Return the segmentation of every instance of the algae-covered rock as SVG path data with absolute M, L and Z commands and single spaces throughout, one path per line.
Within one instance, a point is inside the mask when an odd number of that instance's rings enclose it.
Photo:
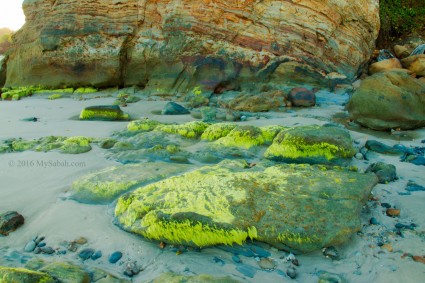
M 49 283 L 55 283 L 58 282 L 49 275 L 45 273 L 31 270 L 22 268 L 18 268 L 2 267 L 0 265 L 0 282 L 11 283 Z
M 39 271 L 43 272 L 51 276 L 57 280 L 62 283 L 90 283 L 90 275 L 82 268 L 73 264 L 64 262 L 53 262 L 40 269 Z
M 226 136 L 236 127 L 236 124 L 228 123 L 217 123 L 208 127 L 204 132 L 201 137 L 202 141 L 203 140 L 213 141 Z
M 168 272 L 161 275 L 155 279 L 149 282 L 152 283 L 161 283 L 165 282 L 170 283 L 222 283 L 239 283 L 242 282 L 235 279 L 234 279 L 229 276 L 223 277 L 215 277 L 207 274 L 193 275 L 188 276 L 176 274 Z
M 127 129 L 130 131 L 151 131 L 155 129 L 158 125 L 161 125 L 161 123 L 157 121 L 146 118 L 147 119 L 137 120 L 132 121 L 127 125 Z
M 84 176 L 74 181 L 71 187 L 71 198 L 84 203 L 108 203 L 112 201 L 122 194 L 137 186 L 151 182 L 157 181 L 168 177 L 177 174 L 191 170 L 193 166 L 181 164 L 176 164 L 157 162 L 153 163 L 132 164 L 110 167 L 101 170 Z
M 184 137 L 189 138 L 198 138 L 202 135 L 205 130 L 209 125 L 209 124 L 204 122 L 198 121 L 193 121 L 184 124 L 178 125 L 160 125 L 155 128 L 155 130 L 164 132 L 166 133 L 177 134 Z
M 334 167 L 328 168 L 322 165 L 277 165 L 266 168 L 262 167 L 248 168 L 247 163 L 236 160 L 223 162 L 214 166 L 207 166 L 179 176 L 169 178 L 143 187 L 122 196 L 118 201 L 115 211 L 118 223 L 126 230 L 153 239 L 175 244 L 181 244 L 201 247 L 219 244 L 241 244 L 248 239 L 254 239 L 268 243 L 279 248 L 296 251 L 306 252 L 345 242 L 352 234 L 361 228 L 359 216 L 361 209 L 378 179 L 373 173 L 363 174 Z
M 333 126 L 302 126 L 281 131 L 276 137 L 271 145 L 263 155 L 268 159 L 301 163 L 308 163 L 313 164 L 324 163 L 339 164 L 351 158 L 355 153 L 350 135 L 345 129 Z
M 90 144 L 93 140 L 94 139 L 90 138 L 77 136 L 75 137 L 71 137 L 64 140 L 60 148 L 61 153 L 74 154 L 78 154 L 85 153 L 91 150 L 92 148 Z
M 103 105 L 101 106 L 93 106 L 87 107 L 81 111 L 79 118 L 81 120 L 103 120 L 108 121 L 127 120 L 129 119 L 129 115 L 123 112 L 118 105 Z
M 255 126 L 244 125 L 242 126 L 238 126 L 232 130 L 229 134 L 224 137 L 219 139 L 214 143 L 227 147 L 241 147 L 249 149 L 251 147 L 263 145 L 266 141 L 260 128 Z

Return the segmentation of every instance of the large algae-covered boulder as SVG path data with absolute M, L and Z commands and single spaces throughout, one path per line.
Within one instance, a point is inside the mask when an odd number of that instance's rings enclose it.
M 118 105 L 103 105 L 99 106 L 90 106 L 83 109 L 80 114 L 79 119 L 82 120 L 99 120 L 110 121 L 129 120 L 129 115 L 123 112 Z
M 366 78 L 352 96 L 347 106 L 351 118 L 366 127 L 376 130 L 387 130 L 399 128 L 402 129 L 413 129 L 425 126 L 425 84 L 417 79 L 413 78 L 403 71 L 390 71 L 382 73 L 378 73 L 370 77 Z
M 91 283 L 90 275 L 82 268 L 71 263 L 63 262 L 54 262 L 49 264 L 48 264 L 39 270 L 40 271 L 48 274 L 54 278 L 58 279 L 62 283 Z
M 277 247 L 293 251 L 307 252 L 327 246 L 341 244 L 360 228 L 359 214 L 373 187 L 378 181 L 373 173 L 363 174 L 339 168 L 327 168 L 322 165 L 277 165 L 269 167 L 259 165 L 251 169 L 245 162 L 237 160 L 231 161 L 226 160 L 215 166 L 207 166 L 180 176 L 172 177 L 140 188 L 119 198 L 115 211 L 118 223 L 126 230 L 149 238 L 176 244 L 181 244 L 201 247 L 219 244 L 241 244 L 248 239 L 254 239 L 265 242 Z
M 379 29 L 378 0 L 354 0 L 350 1 L 326 0 L 278 1 L 274 0 L 258 1 L 226 1 L 172 0 L 144 1 L 135 0 L 119 1 L 94 0 L 78 1 L 25 0 L 23 6 L 27 21 L 22 29 L 15 34 L 13 46 L 8 59 L 6 86 L 40 84 L 46 87 L 91 85 L 99 86 L 134 85 L 146 86 L 148 90 L 163 93 L 186 93 L 198 87 L 203 92 L 219 91 L 228 88 L 259 88 L 259 81 L 283 84 L 299 81 L 321 82 L 324 73 L 337 72 L 343 74 L 349 79 L 355 78 L 359 70 L 368 60 L 375 44 Z
M 0 282 L 8 282 L 31 283 L 55 283 L 58 282 L 49 275 L 45 273 L 22 268 L 17 268 L 1 267 L 0 265 Z
M 310 126 L 302 126 L 288 129 L 280 132 L 273 141 L 272 145 L 267 149 L 264 155 L 267 159 L 300 163 L 321 164 L 336 164 L 340 165 L 346 163 L 355 153 L 350 135 L 345 129 L 330 125 L 320 126 L 312 125 Z
M 193 169 L 193 166 L 184 164 L 177 164 L 158 162 L 153 163 L 131 164 L 109 167 L 101 170 L 84 176 L 74 181 L 71 187 L 71 198 L 84 203 L 95 203 L 99 204 L 111 202 L 122 194 L 132 189 L 147 183 L 156 181 Z

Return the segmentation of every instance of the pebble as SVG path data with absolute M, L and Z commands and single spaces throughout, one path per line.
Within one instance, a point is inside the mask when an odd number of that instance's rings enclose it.
M 78 250 L 78 246 L 77 243 L 73 242 L 71 242 L 68 247 L 68 251 L 75 252 Z
M 395 217 L 400 215 L 400 210 L 398 209 L 392 208 L 388 208 L 386 211 L 386 215 L 391 217 Z
M 404 189 L 407 191 L 412 192 L 421 191 L 425 191 L 425 187 L 422 186 L 415 183 L 411 181 L 409 181 L 406 188 Z
M 37 244 L 38 244 L 45 240 L 45 237 L 44 236 L 38 237 L 37 235 L 34 239 L 34 240 L 36 243 Z
M 141 268 L 137 266 L 136 262 L 129 262 L 128 264 L 127 262 L 126 268 L 124 272 L 124 276 L 125 275 L 129 277 L 132 277 L 138 274 L 139 274 L 142 269 Z
M 34 250 L 35 255 L 36 254 L 40 254 L 42 251 L 40 247 L 36 247 Z
M 357 153 L 355 156 L 356 159 L 360 160 L 364 160 L 364 157 L 362 153 Z
M 9 235 L 9 233 L 14 231 L 24 224 L 25 221 L 23 216 L 17 212 L 15 211 L 9 211 L 4 213 L 0 213 L 0 235 L 7 236 Z
M 36 249 L 36 244 L 34 240 L 30 240 L 32 241 L 28 242 L 24 248 L 25 253 L 26 252 L 30 252 L 34 251 L 35 247 Z
M 386 249 L 388 252 L 393 252 L 393 248 L 391 244 L 386 243 L 387 244 L 383 244 L 381 247 L 382 249 Z
M 406 229 L 413 230 L 418 226 L 414 223 L 408 224 L 408 225 L 400 223 L 396 223 L 395 226 L 396 229 Z
M 381 203 L 381 206 L 385 208 L 391 208 L 391 205 L 388 203 Z
M 246 276 L 252 278 L 254 278 L 256 271 L 256 269 L 248 265 L 244 264 L 240 264 L 236 266 L 236 270 Z
M 234 255 L 233 254 L 232 259 L 235 263 L 241 263 L 242 262 L 239 256 L 238 255 Z
M 224 266 L 222 265 L 226 265 L 225 264 L 224 260 L 221 259 L 217 257 L 214 257 L 213 260 L 215 263 L 219 263 L 217 264 Z
M 263 258 L 258 261 L 258 265 L 259 265 L 261 269 L 266 270 L 273 270 L 275 269 L 277 265 L 275 261 L 271 259 L 267 258 Z
M 297 273 L 295 268 L 291 267 L 289 267 L 286 272 L 286 273 L 291 279 L 295 279 L 297 277 Z
M 44 242 L 40 242 L 42 243 L 38 243 L 37 247 L 41 247 L 39 248 L 44 247 L 46 246 L 46 243 Z
M 95 252 L 91 257 L 92 260 L 94 261 L 102 257 L 102 252 L 99 250 Z
M 374 217 L 372 217 L 369 222 L 370 222 L 370 224 L 374 225 L 378 225 L 379 224 L 378 220 Z
M 109 256 L 109 261 L 111 264 L 115 264 L 117 262 L 121 259 L 123 255 L 122 252 L 118 251 L 117 251 L 113 253 L 112 253 L 110 257 Z
M 336 248 L 332 246 L 325 248 L 322 251 L 322 252 L 324 256 L 332 259 L 333 260 L 338 260 L 339 258 L 339 254 Z
M 45 254 L 53 254 L 55 252 L 53 248 L 51 247 L 42 247 L 40 248 L 42 253 Z
M 80 245 L 83 245 L 87 243 L 88 242 L 86 238 L 82 237 L 79 238 L 74 241 L 74 242 Z
M 91 256 L 96 252 L 93 249 L 89 248 L 82 250 L 78 255 L 82 260 L 86 260 L 90 258 L 91 258 Z

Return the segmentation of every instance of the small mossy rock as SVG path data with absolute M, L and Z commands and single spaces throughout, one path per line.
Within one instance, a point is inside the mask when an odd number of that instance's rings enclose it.
M 316 103 L 316 97 L 314 93 L 314 92 L 305 88 L 293 88 L 290 92 L 288 96 L 288 100 L 291 102 L 292 106 L 299 107 L 311 107 L 315 105 Z
M 39 151 L 46 152 L 56 149 L 58 149 L 64 145 L 63 142 L 67 139 L 66 137 L 48 136 L 46 137 L 44 137 L 39 140 L 38 143 L 34 149 L 35 151 Z
M 258 167 L 249 168 L 246 162 L 227 160 L 213 166 L 208 166 L 145 186 L 120 197 L 115 209 L 118 224 L 125 230 L 153 239 L 169 243 L 201 247 L 222 244 L 231 245 L 244 243 L 248 238 L 268 243 L 276 247 L 293 251 L 308 252 L 327 246 L 342 244 L 354 233 L 361 228 L 359 216 L 363 205 L 367 200 L 371 190 L 377 182 L 377 177 L 373 173 L 364 174 L 335 167 L 287 164 L 277 165 L 266 168 Z
M 91 272 L 92 278 L 92 282 L 101 283 L 128 283 L 132 282 L 132 281 L 119 278 L 103 270 L 98 268 L 94 268 Z
M 209 275 L 204 274 L 196 275 L 184 276 L 186 275 L 180 275 L 172 273 L 164 273 L 155 279 L 149 282 L 152 283 L 161 283 L 165 282 L 170 283 L 183 283 L 181 282 L 190 283 L 240 283 L 242 282 L 235 279 L 234 279 L 229 276 L 223 277 L 216 277 Z
M 90 283 L 90 275 L 82 268 L 73 264 L 65 262 L 55 262 L 47 265 L 40 269 L 41 272 L 48 274 L 62 283 Z
M 85 94 L 98 92 L 98 89 L 91 87 L 79 87 L 81 88 L 77 88 L 74 92 L 76 94 Z
M 29 150 L 31 150 L 37 146 L 39 142 L 36 140 L 30 140 L 16 139 L 12 141 L 12 150 L 15 151 L 19 152 Z
M 90 138 L 79 136 L 74 136 L 76 137 L 71 137 L 64 140 L 61 147 L 59 148 L 61 153 L 72 154 L 78 154 L 85 153 L 91 150 L 92 148 L 90 144 L 93 140 L 94 139 Z
M 257 146 L 263 145 L 266 141 L 263 135 L 263 133 L 259 127 L 247 125 L 238 126 L 233 129 L 229 134 L 224 137 L 217 140 L 215 144 L 227 147 L 240 147 L 248 149 Z
M 137 120 L 131 121 L 127 126 L 128 131 L 150 131 L 154 130 L 157 126 L 162 124 L 160 122 L 146 118 L 147 119 Z
M 47 274 L 42 272 L 21 268 L 17 268 L 1 267 L 0 265 L 0 282 L 11 283 L 56 283 L 57 281 Z
M 357 90 L 353 94 L 347 106 L 351 119 L 366 127 L 376 130 L 387 130 L 399 128 L 403 130 L 419 128 L 425 126 L 425 87 L 425 83 L 413 78 L 403 71 L 397 71 L 393 70 L 373 75 L 365 79 Z
M 223 137 L 227 136 L 236 126 L 236 124 L 228 123 L 217 123 L 208 127 L 204 132 L 201 137 L 202 140 L 214 141 Z
M 163 115 L 183 115 L 190 114 L 190 111 L 181 105 L 174 102 L 168 102 L 164 107 L 161 113 Z
M 288 129 L 280 132 L 273 141 L 272 145 L 268 148 L 264 154 L 265 158 L 273 160 L 293 162 L 298 163 L 321 164 L 335 164 L 340 165 L 345 163 L 354 156 L 356 152 L 352 144 L 350 134 L 344 129 L 334 126 L 322 126 L 312 125 L 310 126 L 302 126 Z
M 382 162 L 372 163 L 367 169 L 366 172 L 372 172 L 376 174 L 380 183 L 385 184 L 393 181 L 397 179 L 396 168 L 394 165 L 390 164 L 386 164 Z
M 264 137 L 265 141 L 266 144 L 271 143 L 278 134 L 282 131 L 288 129 L 288 127 L 286 127 L 279 125 L 268 125 L 270 126 L 265 126 L 260 128 L 262 132 L 262 136 Z
M 160 180 L 171 176 L 191 170 L 193 166 L 181 164 L 174 164 L 168 163 L 157 162 L 153 163 L 130 164 L 105 168 L 101 170 L 84 176 L 74 181 L 71 187 L 71 198 L 84 203 L 93 203 L 102 204 L 111 202 L 117 198 L 122 194 L 137 186 Z
M 190 138 L 199 138 L 207 128 L 208 128 L 209 124 L 204 122 L 198 121 L 194 121 L 183 124 L 177 125 L 159 125 L 154 129 L 157 131 L 165 132 L 166 133 L 177 134 L 183 137 Z
M 8 211 L 10 212 L 1 213 L 0 216 L 0 235 L 7 236 L 9 233 L 14 231 L 24 224 L 24 217 L 20 214 L 18 212 L 12 211 Z
M 238 111 L 261 112 L 265 112 L 278 109 L 280 107 L 285 106 L 287 98 L 285 94 L 280 90 L 276 90 L 274 91 L 266 92 L 259 94 L 241 94 L 234 98 L 230 101 L 226 103 L 225 101 L 220 102 L 220 104 L 225 104 L 226 108 Z
M 96 120 L 111 121 L 128 120 L 129 118 L 128 114 L 124 113 L 120 108 L 118 105 L 103 105 L 99 106 L 92 106 L 84 108 L 81 112 L 79 118 L 81 120 Z

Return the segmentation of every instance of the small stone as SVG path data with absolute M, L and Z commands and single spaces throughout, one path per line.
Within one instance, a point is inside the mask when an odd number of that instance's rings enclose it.
M 241 263 L 242 262 L 239 256 L 238 255 L 234 255 L 233 254 L 232 259 L 235 263 Z
M 421 256 L 412 256 L 412 258 L 414 261 L 419 262 L 425 264 L 425 257 Z
M 364 160 L 364 158 L 363 154 L 359 152 L 359 154 L 358 152 L 355 156 L 356 159 L 360 160 Z
M 38 244 L 45 240 L 45 237 L 43 236 L 38 237 L 40 236 L 38 236 L 34 238 L 34 240 L 36 243 L 37 244 Z
M 288 99 L 292 106 L 300 107 L 310 107 L 315 105 L 316 103 L 316 97 L 314 93 L 314 92 L 305 88 L 301 88 L 297 87 L 298 88 L 293 88 L 288 95 Z
M 42 247 L 40 248 L 42 253 L 45 254 L 53 254 L 55 252 L 53 248 L 49 247 Z
M 385 208 L 391 208 L 391 205 L 388 203 L 381 203 L 381 206 Z
M 392 245 L 387 243 L 388 244 L 384 244 L 380 247 L 383 249 L 385 249 L 389 252 L 393 252 L 393 248 Z
M 332 259 L 333 260 L 338 260 L 339 258 L 339 254 L 336 248 L 332 246 L 330 247 L 324 248 L 322 251 L 324 256 Z
M 291 267 L 289 267 L 286 272 L 286 273 L 291 279 L 295 279 L 297 277 L 297 273 L 295 268 Z
M 239 264 L 236 266 L 236 270 L 241 273 L 245 276 L 252 278 L 254 278 L 255 274 L 257 270 L 254 268 L 248 265 L 244 264 Z
M 398 209 L 392 208 L 388 208 L 386 211 L 387 216 L 394 217 L 399 216 L 400 214 L 400 210 Z
M 125 275 L 129 277 L 132 277 L 138 274 L 139 274 L 142 269 L 141 268 L 137 266 L 136 262 L 129 262 L 128 264 L 127 262 L 126 268 L 124 272 L 124 276 Z
M 164 249 L 166 247 L 166 243 L 164 242 L 160 242 L 159 247 L 160 249 Z
M 34 250 L 35 255 L 36 254 L 40 254 L 42 251 L 40 247 L 36 247 Z
M 91 258 L 91 256 L 96 252 L 93 249 L 89 248 L 82 250 L 78 255 L 82 260 L 86 260 L 90 258 Z
M 181 115 L 190 114 L 190 111 L 188 110 L 184 107 L 174 102 L 168 102 L 165 106 L 161 113 L 163 115 Z
M 30 252 L 34 251 L 35 247 L 36 249 L 36 245 L 35 241 L 32 240 L 28 242 L 24 248 L 25 253 L 26 252 Z
M 112 253 L 108 260 L 111 264 L 115 264 L 117 262 L 121 259 L 123 255 L 122 252 L 118 251 L 117 251 L 113 253 Z
M 41 247 L 39 248 L 44 247 L 46 246 L 46 243 L 44 242 L 40 242 L 42 243 L 38 243 L 37 246 L 37 247 Z
M 372 217 L 369 222 L 370 222 L 370 224 L 374 225 L 378 225 L 379 224 L 378 220 L 374 217 Z
M 95 252 L 91 257 L 92 260 L 94 261 L 102 257 L 102 252 L 99 250 Z
M 20 214 L 17 212 L 11 211 L 10 211 L 0 214 L 0 235 L 7 236 L 9 235 L 9 233 L 14 231 L 24 224 L 24 217 Z
M 244 115 L 240 117 L 241 122 L 242 121 L 246 121 L 247 120 L 247 116 Z
M 75 242 L 71 242 L 68 247 L 68 251 L 75 252 L 78 250 L 78 246 Z
M 277 265 L 272 259 L 267 258 L 263 258 L 258 261 L 258 265 L 259 265 L 261 269 L 266 270 L 273 270 L 275 269 Z
M 214 257 L 213 260 L 214 262 L 218 264 L 224 266 L 222 265 L 226 265 L 225 264 L 224 260 L 223 260 L 218 257 Z
M 294 259 L 291 261 L 293 265 L 294 264 L 295 266 L 299 266 L 299 262 L 298 259 L 294 258 L 296 259 Z
M 80 245 L 83 245 L 87 243 L 88 242 L 86 238 L 82 237 L 79 238 L 74 241 L 74 242 Z

